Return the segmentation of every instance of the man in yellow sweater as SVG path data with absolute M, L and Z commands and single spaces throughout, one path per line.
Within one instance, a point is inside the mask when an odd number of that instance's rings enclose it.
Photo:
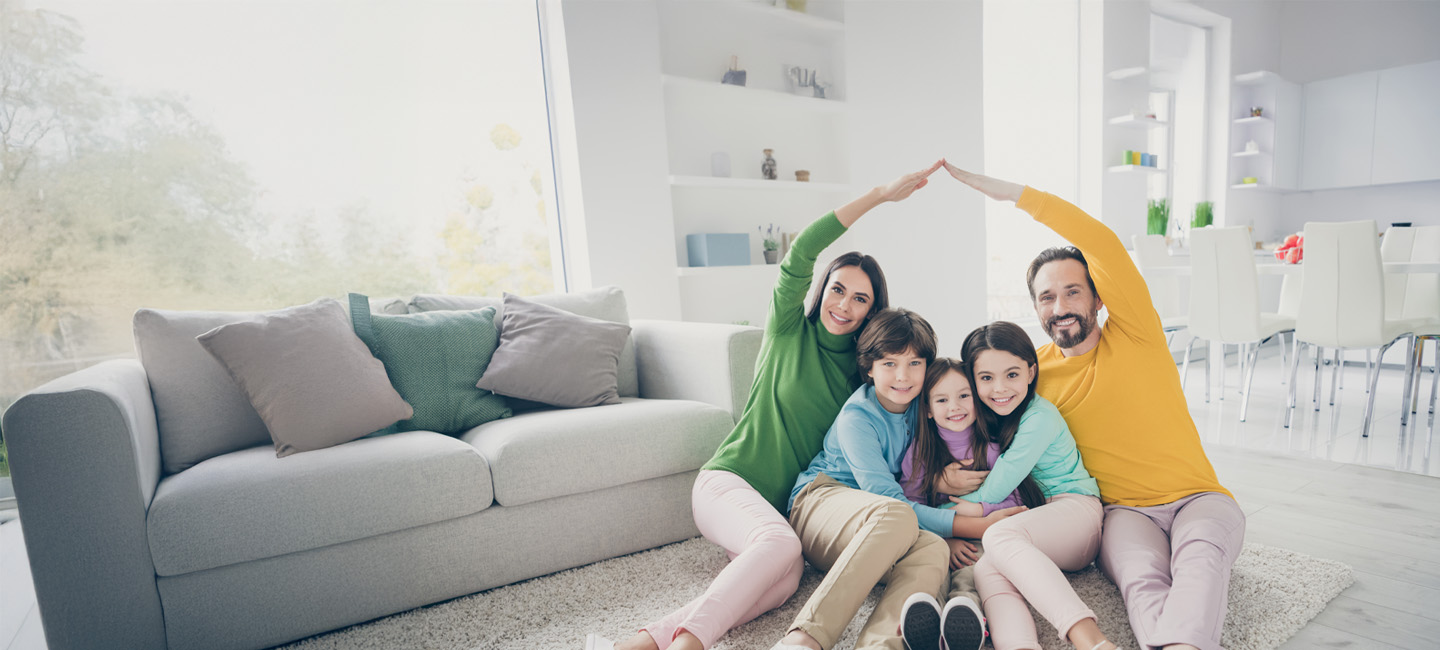
M 1046 249 L 1030 265 L 1026 279 L 1041 324 L 1054 342 L 1038 349 L 1040 374 L 1036 392 L 1056 405 L 1070 427 L 1084 463 L 1097 482 L 1106 508 L 1098 565 L 1121 590 L 1135 635 L 1142 648 L 1219 650 L 1230 570 L 1243 544 L 1245 517 L 1231 494 L 1219 482 L 1205 454 L 1181 388 L 1180 379 L 1145 282 L 1114 232 L 1075 206 L 1055 196 L 1024 186 L 960 170 L 946 163 L 949 173 L 995 200 L 1011 201 L 1075 246 Z M 1108 307 L 1106 324 L 1098 326 L 1099 308 Z

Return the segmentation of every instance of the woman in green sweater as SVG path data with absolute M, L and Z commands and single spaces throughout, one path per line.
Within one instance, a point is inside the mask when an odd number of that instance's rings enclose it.
M 811 224 L 797 237 L 780 268 L 750 395 L 739 422 L 698 476 L 692 492 L 692 506 L 697 526 L 704 537 L 725 548 L 732 561 L 701 596 L 617 645 L 592 634 L 585 645 L 588 650 L 700 650 L 711 647 L 726 632 L 785 602 L 797 589 L 804 566 L 800 541 L 786 519 L 787 499 L 797 477 L 820 450 L 825 435 L 844 402 L 859 385 L 854 339 L 871 314 L 888 306 L 885 278 L 874 258 L 851 251 L 831 262 L 806 311 L 804 301 L 819 254 L 868 211 L 882 203 L 903 200 L 928 183 L 928 176 L 939 168 L 939 162 L 926 169 L 905 175 L 869 192 Z

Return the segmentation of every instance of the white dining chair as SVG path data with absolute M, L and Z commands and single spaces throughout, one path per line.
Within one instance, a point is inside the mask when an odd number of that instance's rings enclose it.
M 1322 349 L 1334 349 L 1337 356 L 1349 349 L 1378 349 L 1374 371 L 1367 376 L 1368 396 L 1363 418 L 1362 437 L 1368 437 L 1374 409 L 1375 391 L 1381 367 L 1378 360 L 1397 340 L 1406 339 L 1407 360 L 1404 367 L 1407 374 L 1412 363 L 1414 332 L 1424 319 L 1386 318 L 1385 285 L 1376 225 L 1373 220 L 1334 223 L 1306 223 L 1304 278 L 1291 358 L 1290 388 L 1284 425 L 1290 427 L 1297 401 L 1295 380 L 1298 372 L 1300 344 L 1314 347 L 1317 378 L 1314 399 L 1317 411 L 1319 407 L 1319 362 Z M 1402 425 L 1407 417 L 1412 382 L 1404 380 L 1402 394 Z
M 1176 261 L 1169 253 L 1163 235 L 1138 235 L 1132 235 L 1132 243 L 1137 265 L 1148 286 L 1153 304 L 1161 319 L 1162 329 L 1167 336 L 1167 343 L 1173 339 L 1174 333 L 1187 327 L 1188 317 L 1180 302 L 1179 277 L 1174 273 L 1154 272 L 1164 267 L 1183 266 L 1183 262 Z
M 1187 345 L 1183 372 L 1187 371 L 1191 348 L 1197 339 L 1225 345 L 1230 344 L 1240 346 L 1242 391 L 1240 421 L 1245 421 L 1259 347 L 1282 332 L 1294 331 L 1296 319 L 1261 311 L 1257 273 L 1249 229 L 1245 227 L 1196 229 L 1191 236 L 1190 330 L 1192 337 Z M 1209 402 L 1211 355 L 1206 356 L 1206 401 Z M 1221 390 L 1223 396 L 1223 355 Z
M 1402 317 L 1409 319 L 1422 319 L 1423 323 L 1415 331 L 1416 340 L 1411 378 L 1415 386 L 1410 404 L 1410 412 L 1415 414 L 1418 404 L 1420 369 L 1423 365 L 1424 343 L 1429 340 L 1434 343 L 1434 365 L 1428 410 L 1433 421 L 1437 391 L 1440 386 L 1440 275 L 1429 273 L 1416 273 L 1400 276 L 1406 283 Z M 1440 226 L 1422 226 L 1414 229 L 1413 244 L 1408 262 L 1440 262 Z

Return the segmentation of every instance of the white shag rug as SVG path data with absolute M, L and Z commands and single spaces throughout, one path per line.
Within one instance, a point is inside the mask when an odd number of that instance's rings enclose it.
M 490 650 L 500 648 L 582 650 L 587 631 L 618 640 L 698 596 L 727 562 L 724 550 L 700 537 L 648 551 L 621 557 L 417 609 L 286 645 L 294 650 L 422 648 L 440 650 Z M 1227 619 L 1221 643 L 1229 650 L 1264 650 L 1278 647 L 1324 609 L 1327 603 L 1353 582 L 1352 568 L 1344 564 L 1257 544 L 1246 544 L 1232 571 Z M 728 650 L 767 649 L 782 636 L 805 600 L 818 584 L 822 575 L 808 566 L 798 592 L 782 606 L 727 634 L 714 648 Z M 1103 632 L 1123 649 L 1136 647 L 1118 590 L 1094 567 L 1070 575 L 1070 581 L 1083 600 L 1096 612 Z M 881 591 L 874 590 L 841 639 L 837 650 L 851 649 L 861 626 L 872 610 Z M 1036 615 L 1039 637 L 1046 650 L 1068 648 L 1044 620 Z

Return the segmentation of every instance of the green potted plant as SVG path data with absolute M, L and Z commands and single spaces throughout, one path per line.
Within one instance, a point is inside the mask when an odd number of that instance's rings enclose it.
M 1169 222 L 1169 204 L 1167 198 L 1149 200 L 1147 207 L 1147 234 L 1156 235 L 1166 235 Z
M 1192 229 L 1205 227 L 1213 224 L 1213 203 L 1209 201 L 1202 201 L 1195 205 L 1194 212 L 1191 223 Z
M 778 255 L 779 243 L 777 237 L 776 227 L 772 224 L 767 227 L 756 227 L 761 232 L 763 253 L 766 264 L 774 264 L 778 262 Z

